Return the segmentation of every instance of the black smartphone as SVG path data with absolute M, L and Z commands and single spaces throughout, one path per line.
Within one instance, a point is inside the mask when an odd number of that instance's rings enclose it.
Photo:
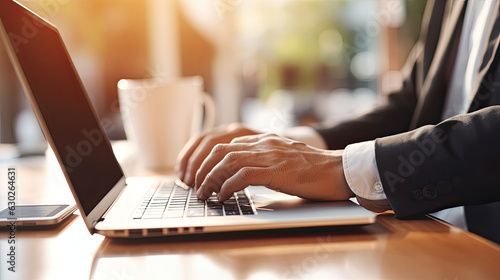
M 34 226 L 53 225 L 59 223 L 72 214 L 77 209 L 76 205 L 60 204 L 62 205 L 18 205 L 12 209 L 6 208 L 0 212 L 0 226 L 10 225 L 14 221 L 16 226 Z

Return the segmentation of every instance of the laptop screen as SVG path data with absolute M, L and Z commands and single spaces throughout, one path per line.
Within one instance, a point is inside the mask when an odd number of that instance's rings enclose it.
M 113 153 L 108 139 L 104 131 L 76 72 L 58 32 L 52 27 L 13 1 L 0 0 L 0 16 L 7 35 L 31 90 L 30 94 L 35 102 L 43 119 L 38 121 L 44 122 L 48 133 L 47 138 L 52 139 L 54 152 L 58 155 L 63 168 L 87 216 L 101 200 L 122 177 L 123 173 Z

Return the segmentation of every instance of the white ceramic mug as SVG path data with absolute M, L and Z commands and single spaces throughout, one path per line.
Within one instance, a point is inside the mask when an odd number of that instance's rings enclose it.
M 196 133 L 213 128 L 215 120 L 215 107 L 213 98 L 202 90 L 203 83 L 201 77 L 187 77 L 172 79 L 123 79 L 118 82 L 118 93 L 121 113 L 125 131 L 127 137 L 136 147 L 140 161 L 146 168 L 154 170 L 171 170 L 174 166 L 178 154 L 188 139 Z

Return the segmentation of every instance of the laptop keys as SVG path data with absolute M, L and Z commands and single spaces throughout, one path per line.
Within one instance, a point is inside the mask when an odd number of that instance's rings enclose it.
M 152 219 L 213 216 L 224 216 L 251 215 L 255 215 L 251 202 L 244 191 L 237 192 L 229 199 L 223 203 L 219 202 L 215 194 L 211 196 L 205 201 L 198 199 L 195 192 L 192 188 L 185 189 L 180 187 L 175 183 L 159 183 L 155 186 L 151 187 L 131 217 L 134 219 Z
M 143 216 L 143 211 L 137 211 L 133 214 L 132 218 L 135 219 L 141 219 Z
M 186 215 L 188 217 L 201 217 L 205 216 L 205 209 L 203 208 L 188 208 Z
M 223 216 L 224 214 L 224 212 L 223 212 L 222 208 L 218 209 L 207 209 L 207 216 Z
M 143 218 L 144 213 L 147 207 L 152 199 L 155 192 L 159 186 L 159 183 L 151 187 L 150 187 L 150 188 L 143 199 L 143 200 L 139 206 L 136 210 L 133 215 L 133 219 L 139 219 Z
M 224 204 L 224 208 L 227 214 L 228 211 L 238 211 L 239 213 L 239 209 L 237 204 Z

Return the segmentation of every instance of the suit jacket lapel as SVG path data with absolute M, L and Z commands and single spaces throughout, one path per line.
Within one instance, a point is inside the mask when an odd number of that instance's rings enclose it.
M 491 96 L 494 88 L 500 87 L 497 81 L 494 80 L 493 74 L 494 70 L 499 67 L 498 62 L 498 49 L 500 41 L 500 26 L 499 9 L 500 7 L 498 2 L 496 2 L 494 7 L 495 11 L 493 18 L 495 20 L 489 39 L 483 59 L 482 64 L 476 77 L 473 90 L 475 94 L 473 99 L 469 107 L 469 112 L 471 112 L 483 108 Z
M 424 80 L 410 126 L 410 130 L 423 125 L 436 123 L 440 121 L 443 106 L 449 79 L 454 62 L 459 40 L 465 10 L 465 6 L 466 1 L 462 0 L 453 0 L 448 2 L 448 10 L 442 26 L 444 29 L 441 33 L 442 35 L 438 43 L 436 51 L 426 79 Z M 429 32 L 432 32 L 432 26 L 429 26 Z

